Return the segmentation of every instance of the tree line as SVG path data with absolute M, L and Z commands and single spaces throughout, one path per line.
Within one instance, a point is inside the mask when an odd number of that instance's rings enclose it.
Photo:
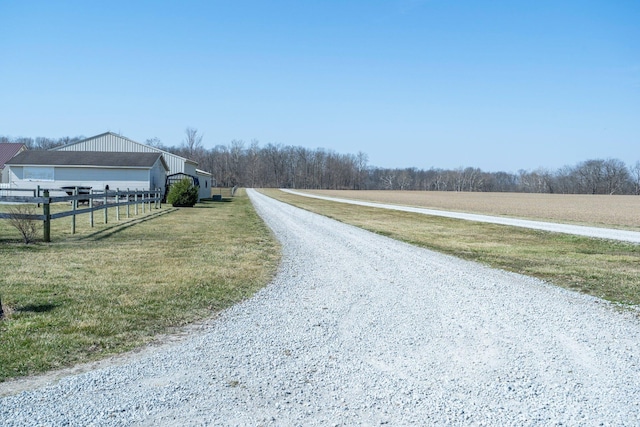
M 565 194 L 631 194 L 640 195 L 640 160 L 630 166 L 618 159 L 592 159 L 554 170 L 540 168 L 533 170 L 520 170 L 516 173 L 502 172 L 486 172 L 474 167 L 452 169 L 386 168 L 369 165 L 367 153 L 344 154 L 322 148 L 312 149 L 303 147 L 269 143 L 263 146 L 257 141 L 232 140 L 228 145 L 217 145 L 209 149 L 202 147 L 202 134 L 193 128 L 186 128 L 184 140 L 178 145 L 166 146 L 157 138 L 146 139 L 145 144 L 197 161 L 200 169 L 212 172 L 218 186 L 267 187 L 309 189 L 343 189 L 502 192 L 558 193 Z M 85 139 L 81 136 L 57 138 L 10 138 L 0 136 L 0 142 L 23 142 L 31 149 L 47 149 Z

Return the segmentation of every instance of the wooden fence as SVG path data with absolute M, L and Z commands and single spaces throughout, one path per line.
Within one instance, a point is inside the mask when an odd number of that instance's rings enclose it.
M 77 187 L 72 191 L 72 195 L 64 196 L 50 197 L 50 190 L 6 189 L 2 189 L 3 193 L 8 191 L 33 193 L 33 196 L 0 196 L 0 202 L 13 203 L 35 204 L 43 210 L 42 215 L 32 215 L 13 213 L 0 213 L 0 219 L 8 219 L 12 218 L 43 221 L 43 238 L 44 242 L 50 242 L 50 226 L 52 220 L 72 216 L 71 224 L 72 234 L 75 234 L 76 224 L 76 216 L 82 214 L 89 213 L 90 226 L 94 227 L 94 212 L 98 210 L 104 210 L 104 224 L 108 223 L 108 208 L 116 207 L 116 220 L 120 220 L 120 207 L 126 206 L 126 217 L 130 218 L 130 206 L 134 206 L 134 214 L 138 215 L 140 208 L 144 214 L 148 208 L 150 212 L 153 205 L 156 209 L 161 208 L 162 198 L 162 193 L 161 189 L 151 190 L 119 190 L 93 191 L 80 195 Z M 52 214 L 50 208 L 51 203 L 71 202 L 71 210 Z M 87 203 L 87 207 L 78 207 L 82 203 Z

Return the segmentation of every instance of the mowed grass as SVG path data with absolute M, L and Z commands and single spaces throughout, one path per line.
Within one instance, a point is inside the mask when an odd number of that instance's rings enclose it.
M 87 217 L 78 217 L 79 234 L 71 236 L 68 217 L 52 222 L 52 244 L 23 245 L 5 220 L 0 221 L 0 293 L 7 317 L 0 322 L 0 381 L 84 362 L 129 350 L 149 342 L 158 334 L 206 317 L 252 295 L 272 278 L 279 261 L 279 247 L 269 231 L 254 211 L 247 196 L 243 193 L 225 202 L 204 202 L 193 208 L 176 209 L 168 206 L 116 223 L 114 214 L 107 225 L 99 223 L 101 217 L 96 213 L 96 227 L 90 230 Z
M 276 190 L 263 190 L 265 194 L 291 204 L 379 234 L 419 246 L 502 269 L 539 278 L 559 286 L 579 291 L 617 303 L 636 305 L 640 304 L 640 245 L 630 244 L 500 225 L 482 223 L 338 203 L 293 195 Z
M 412 191 L 363 190 L 303 190 L 310 193 L 341 198 L 372 201 L 376 202 L 423 207 L 434 209 L 533 219 L 553 222 L 570 223 L 636 230 L 640 230 L 640 197 L 628 195 L 543 194 L 533 193 L 509 193 Z

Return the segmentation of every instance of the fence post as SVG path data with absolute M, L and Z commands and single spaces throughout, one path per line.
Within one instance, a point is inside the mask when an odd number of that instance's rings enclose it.
M 134 199 L 134 213 L 137 217 L 138 213 L 138 192 L 136 188 Z
M 43 227 L 43 238 L 44 242 L 50 242 L 50 226 L 51 220 L 50 213 L 50 209 L 49 190 L 45 190 L 43 195 L 45 199 L 43 203 L 43 214 L 44 218 Z
M 131 201 L 129 191 L 130 193 L 130 189 L 128 187 L 127 190 L 127 200 L 126 209 L 127 220 L 130 216 L 130 203 Z
M 89 199 L 90 219 L 90 227 L 93 228 L 94 226 L 94 220 L 93 201 L 93 194 L 94 194 L 93 190 L 90 190 L 89 193 Z
M 146 207 L 145 204 L 146 206 L 145 194 L 143 190 L 142 197 L 142 207 L 143 215 L 146 211 Z
M 77 204 L 78 200 L 74 199 L 73 201 L 72 199 L 72 210 L 74 213 L 71 217 L 71 229 L 72 234 L 76 234 L 76 217 L 75 212 L 77 208 Z M 73 191 L 73 196 L 78 196 L 79 191 L 77 185 Z
M 108 222 L 108 207 L 107 190 L 104 190 L 104 201 L 103 199 L 104 205 L 104 209 L 103 207 L 104 213 L 104 223 L 107 224 Z
M 119 221 L 120 221 L 120 217 L 119 202 L 119 190 L 117 187 L 116 192 L 116 220 Z

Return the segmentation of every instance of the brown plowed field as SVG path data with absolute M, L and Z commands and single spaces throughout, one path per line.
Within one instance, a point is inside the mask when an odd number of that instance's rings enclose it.
M 438 192 L 426 191 L 372 191 L 340 190 L 301 190 L 307 192 L 327 196 L 352 199 L 453 211 L 544 220 L 554 222 L 567 222 L 601 226 L 634 229 L 640 229 L 640 196 L 602 195 L 571 195 L 551 194 L 505 193 Z

